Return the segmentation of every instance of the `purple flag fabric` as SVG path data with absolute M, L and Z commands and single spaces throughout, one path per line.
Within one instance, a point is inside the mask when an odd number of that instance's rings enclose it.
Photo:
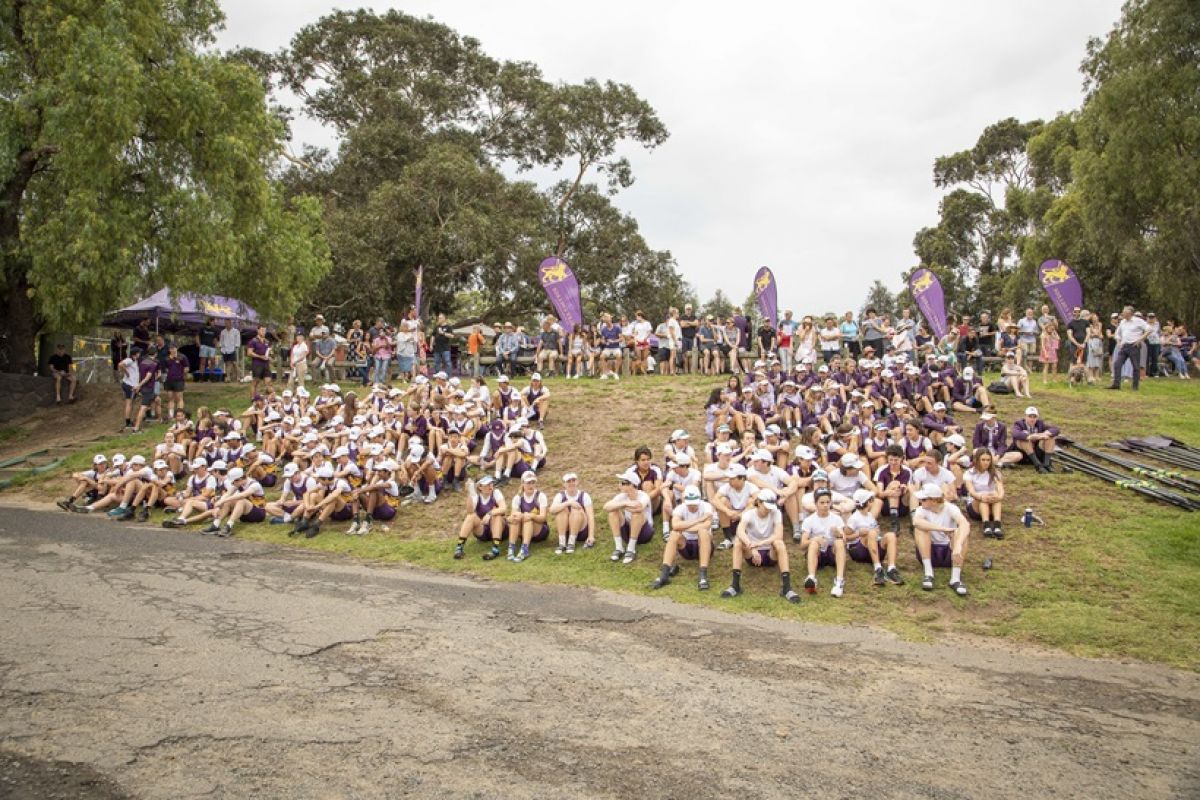
M 939 280 L 933 272 L 925 267 L 913 272 L 910 278 L 910 291 L 921 313 L 933 332 L 939 339 L 947 333 L 947 322 L 945 310 L 944 293 Z
M 763 266 L 757 272 L 754 279 L 754 292 L 760 310 L 764 317 L 769 320 L 772 327 L 777 327 L 777 284 L 770 268 Z
M 1073 308 L 1082 308 L 1082 290 L 1079 280 L 1068 265 L 1058 259 L 1051 259 L 1042 263 L 1039 268 L 1039 279 L 1052 301 L 1060 317 L 1065 324 L 1071 321 Z
M 555 310 L 564 330 L 568 333 L 572 332 L 576 325 L 582 324 L 581 296 L 578 281 L 569 266 L 561 258 L 551 257 L 544 260 L 539 266 L 539 278 Z

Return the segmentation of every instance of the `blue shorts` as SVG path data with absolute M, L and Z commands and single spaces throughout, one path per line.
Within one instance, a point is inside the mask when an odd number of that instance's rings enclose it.
M 216 358 L 217 354 L 216 348 L 211 346 L 199 345 L 199 357 L 203 359 Z
M 123 393 L 124 398 L 128 400 L 133 398 L 136 393 L 136 387 L 130 385 L 123 382 L 122 381 L 121 386 Z
M 400 373 L 408 373 L 412 371 L 414 361 L 414 357 L 410 356 L 397 356 L 395 359 L 395 363 Z

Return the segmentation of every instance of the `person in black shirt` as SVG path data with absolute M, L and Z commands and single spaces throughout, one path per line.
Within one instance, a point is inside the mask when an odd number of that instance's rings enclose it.
M 453 370 L 451 360 L 452 342 L 458 338 L 453 329 L 448 323 L 445 314 L 439 314 L 433 332 L 434 372 L 444 371 L 448 375 L 453 375 Z
M 129 354 L 129 346 L 122 332 L 117 332 L 110 341 L 110 356 L 113 370 L 115 375 L 119 378 L 119 365 Z
M 775 329 L 765 317 L 757 332 L 760 343 L 761 353 L 760 357 L 765 359 L 773 350 L 776 336 Z
M 693 365 L 694 360 L 691 353 L 697 349 L 696 338 L 699 326 L 699 319 L 694 312 L 692 303 L 686 303 L 683 312 L 678 318 L 682 336 L 682 349 L 680 355 L 682 365 L 687 373 L 694 372 Z
M 1088 336 L 1088 330 L 1090 326 L 1090 314 L 1084 315 L 1079 307 L 1073 307 L 1072 312 L 1072 318 L 1067 324 L 1067 336 L 1072 349 L 1072 364 L 1084 364 L 1086 353 L 1086 343 Z
M 75 403 L 75 390 L 77 381 L 76 376 L 72 370 L 72 356 L 67 352 L 64 344 L 60 343 L 56 346 L 55 353 L 50 356 L 48 360 L 54 379 L 54 385 L 56 397 L 56 404 L 61 404 L 61 385 L 64 380 L 68 381 L 69 393 L 68 402 Z
M 978 325 L 974 328 L 978 339 L 978 348 L 981 354 L 980 368 L 976 371 L 982 374 L 986 365 L 983 359 L 996 356 L 996 336 L 998 331 L 997 327 L 992 321 L 989 312 L 985 311 L 980 314 Z
M 217 341 L 220 333 L 215 326 L 213 319 L 208 318 L 198 332 L 196 336 L 196 342 L 199 347 L 199 361 L 198 368 L 201 373 L 215 371 L 217 364 Z
M 137 325 L 132 334 L 132 340 L 134 348 L 139 348 L 144 352 L 149 347 L 151 340 L 151 332 L 149 326 L 150 318 L 143 318 Z

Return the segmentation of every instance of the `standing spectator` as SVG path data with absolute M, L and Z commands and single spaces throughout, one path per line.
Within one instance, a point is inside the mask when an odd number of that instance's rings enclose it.
M 560 340 L 559 327 L 554 316 L 547 316 L 542 323 L 542 329 L 535 343 L 534 363 L 537 371 L 555 374 L 557 361 L 560 351 Z
M 1072 363 L 1079 364 L 1085 363 L 1087 355 L 1086 346 L 1090 325 L 1090 313 L 1077 307 L 1073 307 L 1072 312 L 1072 318 L 1067 324 L 1067 336 L 1071 349 L 1071 357 Z
M 142 424 L 149 410 L 157 400 L 155 388 L 159 372 L 159 367 L 156 349 L 152 346 L 142 354 L 137 366 L 138 376 L 135 392 L 139 397 L 139 407 L 133 427 L 133 433 L 140 433 Z
M 127 341 L 123 332 L 117 331 L 110 341 L 110 357 L 115 378 L 120 378 L 121 369 L 120 364 L 129 356 L 129 346 Z
M 168 408 L 167 419 L 173 419 L 176 411 L 185 409 L 183 396 L 187 374 L 191 368 L 187 357 L 180 353 L 174 344 L 173 344 L 168 346 L 163 375 L 164 388 L 168 395 Z
M 833 316 L 829 315 L 825 319 L 818 335 L 823 362 L 828 364 L 842 351 L 842 335 Z
M 786 310 L 783 319 L 779 324 L 777 334 L 777 344 L 778 354 L 783 372 L 787 374 L 791 373 L 794 361 L 793 357 L 794 351 L 793 337 L 799 326 L 798 321 L 793 318 L 792 310 Z
M 410 380 L 415 376 L 421 344 L 420 326 L 415 307 L 409 310 L 405 318 L 401 320 L 399 330 L 394 334 L 396 346 L 395 353 L 399 375 L 406 380 Z M 385 335 L 393 335 L 385 329 Z
M 334 335 L 323 324 L 319 327 L 315 326 L 310 333 L 314 357 L 314 373 L 323 382 L 331 382 L 335 380 L 335 365 L 337 341 Z
M 721 342 L 719 352 L 728 357 L 729 372 L 736 374 L 745 371 L 745 365 L 741 363 L 740 351 L 743 346 L 742 331 L 736 324 L 735 319 L 729 317 L 720 332 Z M 720 370 L 720 359 L 718 359 L 718 370 Z
M 1109 361 L 1110 367 L 1115 357 L 1116 343 L 1116 329 L 1120 321 L 1120 314 L 1114 311 L 1105 325 L 1105 333 L 1106 349 Z
M 1093 385 L 1100 377 L 1100 373 L 1103 367 L 1106 350 L 1105 335 L 1099 315 L 1094 315 L 1091 320 L 1085 341 L 1086 359 L 1086 365 L 1089 385 Z
M 1122 372 L 1126 363 L 1132 362 L 1132 388 L 1137 391 L 1140 386 L 1140 372 L 1138 366 L 1141 346 L 1150 332 L 1150 328 L 1146 321 L 1134 315 L 1132 306 L 1126 306 L 1121 313 L 1121 321 L 1114 330 L 1115 353 L 1112 365 L 1112 382 L 1108 389 L 1120 390 L 1123 377 Z
M 668 348 L 669 362 L 663 373 L 672 375 L 677 374 L 678 361 L 682 355 L 683 342 L 682 335 L 682 328 L 678 319 L 679 311 L 673 307 L 668 310 L 668 316 L 666 321 L 668 338 L 667 344 Z
M 271 386 L 272 378 L 270 343 L 267 338 L 265 325 L 257 328 L 256 335 L 248 342 L 252 380 L 251 396 L 259 394 L 259 381 L 264 382 L 267 389 Z
M 61 389 L 63 381 L 67 381 L 69 390 L 68 403 L 75 403 L 75 392 L 77 379 L 73 369 L 72 356 L 67 352 L 65 344 L 60 342 L 56 345 L 55 352 L 48 359 L 54 381 L 54 386 L 56 398 L 56 404 L 62 404 Z
M 810 364 L 815 361 L 817 349 L 817 334 L 811 317 L 806 315 L 802 320 L 799 328 L 795 334 L 795 352 L 794 361 L 799 364 Z
M 148 349 L 151 343 L 150 318 L 144 318 L 139 321 L 132 334 L 133 347 L 139 349 L 143 354 Z
M 452 362 L 452 343 L 459 338 L 447 321 L 445 313 L 439 313 L 436 322 L 433 333 L 432 342 L 434 357 L 433 372 L 445 371 L 449 376 L 454 374 L 454 368 Z
M 615 380 L 619 380 L 621 365 L 621 338 L 622 334 L 620 326 L 614 322 L 611 314 L 606 312 L 601 315 L 601 322 L 597 331 L 597 345 L 600 350 L 600 380 L 607 380 L 610 376 Z
M 484 336 L 480 325 L 476 324 L 469 335 L 467 341 L 468 354 L 471 361 L 471 377 L 479 377 L 482 375 L 480 362 L 482 348 L 486 340 Z
M 288 388 L 303 387 L 307 376 L 307 361 L 310 350 L 304 334 L 296 333 L 289 351 L 289 364 L 290 370 L 288 384 Z
M 221 353 L 224 372 L 227 380 L 241 381 L 242 377 L 242 365 L 238 355 L 241 344 L 241 334 L 239 329 L 235 327 L 232 319 L 227 319 L 219 337 L 219 348 Z
M 366 369 L 366 349 L 361 319 L 354 319 L 346 335 L 347 341 L 347 358 L 355 364 L 354 370 L 347 375 L 358 380 L 365 386 L 369 383 L 369 376 Z
M 892 330 L 892 336 L 891 340 L 892 350 L 897 354 L 912 356 L 916 345 L 916 327 L 915 322 L 912 318 L 910 309 L 902 309 L 900 318 L 896 322 Z
M 853 312 L 846 311 L 839 326 L 841 337 L 841 343 L 850 356 L 857 361 L 861 353 L 860 332 L 859 326 L 854 318 Z
M 886 351 L 884 326 L 877 313 L 876 308 L 868 308 L 860 324 L 863 347 L 871 346 L 877 355 L 881 355 Z
M 982 374 L 989 358 L 994 357 L 997 352 L 997 335 L 998 331 L 996 325 L 992 322 L 990 313 L 984 310 L 980 315 L 978 324 L 975 329 L 978 340 L 978 346 L 980 353 L 978 372 Z
M 504 322 L 503 329 L 497 340 L 496 349 L 497 369 L 503 374 L 516 375 L 518 363 L 519 339 L 511 322 Z
M 205 374 L 214 372 L 217 364 L 217 342 L 219 334 L 213 319 L 210 317 L 205 319 L 204 323 L 195 336 L 199 351 L 198 372 Z M 164 361 L 167 354 L 163 353 Z
M 1146 373 L 1148 377 L 1160 377 L 1161 373 L 1159 365 L 1159 358 L 1161 354 L 1161 327 L 1155 312 L 1148 312 L 1147 317 L 1147 322 L 1149 329 L 1146 339 Z
M 314 317 L 314 323 L 307 335 L 308 339 L 313 345 L 318 338 L 329 336 L 330 331 L 322 314 L 316 314 Z
M 1040 313 L 1038 317 L 1038 322 L 1039 328 L 1044 330 L 1051 321 L 1057 322 L 1056 317 L 1050 313 L 1049 305 L 1041 305 Z
M 683 312 L 678 319 L 681 334 L 683 366 L 686 373 L 691 373 L 696 370 L 703 357 L 698 348 L 696 339 L 700 325 L 700 320 L 695 313 L 691 303 L 686 303 Z
M 376 332 L 375 338 L 371 341 L 372 361 L 374 366 L 373 383 L 378 384 L 387 384 L 390 379 L 390 366 L 393 355 L 393 341 L 387 329 L 381 329 Z
M 1043 366 L 1043 384 L 1047 385 L 1049 375 L 1057 373 L 1057 366 L 1061 341 L 1059 336 L 1057 320 L 1051 318 L 1042 329 L 1040 336 L 1041 340 L 1039 358 Z
M 635 318 L 630 327 L 630 334 L 633 340 L 634 352 L 631 374 L 638 371 L 645 376 L 647 369 L 647 360 L 650 348 L 649 340 L 653 330 L 651 324 L 640 309 L 635 311 Z
M 137 393 L 140 379 L 139 363 L 142 350 L 135 348 L 118 365 L 118 370 L 120 374 L 120 382 L 125 402 L 124 407 L 125 429 L 132 428 L 133 424 L 132 406 L 133 400 Z
M 964 365 L 973 366 L 976 373 L 981 375 L 983 371 L 983 353 L 980 343 L 977 328 L 971 324 L 969 316 L 963 316 L 964 323 L 959 329 L 959 338 L 958 347 L 959 361 Z
M 1017 322 L 1019 354 L 1019 361 L 1023 363 L 1031 361 L 1038 355 L 1039 338 L 1042 327 L 1038 321 L 1032 308 L 1027 308 L 1022 318 Z

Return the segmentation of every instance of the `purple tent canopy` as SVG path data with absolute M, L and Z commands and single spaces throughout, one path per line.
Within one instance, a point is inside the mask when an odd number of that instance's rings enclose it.
M 216 296 L 204 296 L 187 293 L 174 294 L 165 288 L 132 305 L 106 314 L 101 322 L 104 327 L 135 328 L 142 319 L 149 318 L 157 329 L 169 331 L 199 327 L 209 318 L 221 323 L 231 318 L 242 331 L 251 331 L 261 324 L 256 310 L 235 299 Z

